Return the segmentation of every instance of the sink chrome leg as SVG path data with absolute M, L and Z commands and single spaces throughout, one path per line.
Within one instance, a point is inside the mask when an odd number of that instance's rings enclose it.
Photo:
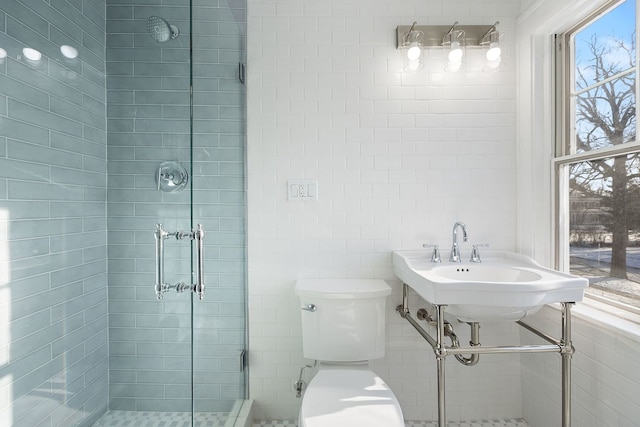
M 409 288 L 407 284 L 403 284 L 403 289 L 402 287 L 403 292 L 403 296 L 402 311 L 400 314 L 403 318 L 406 318 L 409 313 L 408 292 Z
M 438 376 L 437 378 L 438 392 L 438 427 L 446 427 L 447 423 L 446 421 L 445 386 L 445 357 L 437 356 L 436 360 L 437 362 L 437 372 Z
M 562 427 L 571 427 L 571 365 L 572 357 L 575 352 L 571 338 L 571 307 L 574 303 L 562 303 L 562 335 L 561 344 L 562 366 Z
M 444 312 L 445 306 L 437 305 L 436 308 L 437 335 L 436 347 L 434 348 L 437 362 L 438 414 L 438 427 L 446 427 L 446 400 L 445 377 L 445 372 L 446 350 L 444 343 L 444 339 L 445 335 L 444 330 Z

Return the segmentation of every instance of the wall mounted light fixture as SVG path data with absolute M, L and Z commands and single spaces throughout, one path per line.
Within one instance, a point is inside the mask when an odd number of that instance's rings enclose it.
M 456 30 L 457 20 L 443 37 L 442 44 L 448 51 L 448 62 L 445 71 L 456 72 L 460 70 L 464 65 L 466 41 L 465 38 L 465 31 L 457 29 Z
M 421 59 L 422 53 L 424 32 L 415 29 L 417 22 L 414 22 L 407 32 L 402 35 L 401 45 L 399 48 L 406 49 L 407 51 L 406 55 L 407 63 L 404 67 L 406 71 L 415 71 L 422 68 L 423 64 Z
M 497 69 L 501 65 L 501 60 L 502 50 L 500 44 L 500 34 L 497 28 L 499 21 L 497 21 L 483 36 L 481 41 L 481 45 L 489 47 L 486 53 L 487 64 L 486 65 L 488 69 L 493 70 Z
M 397 49 L 407 50 L 407 56 L 408 60 L 412 46 L 420 46 L 420 54 L 424 48 L 435 47 L 446 48 L 448 60 L 446 71 L 455 72 L 462 68 L 465 63 L 466 48 L 475 48 L 486 47 L 487 68 L 495 69 L 501 64 L 500 34 L 497 29 L 498 22 L 489 27 L 482 25 L 459 26 L 457 20 L 452 26 L 430 25 L 419 25 L 415 22 L 410 26 L 398 26 L 396 30 Z M 410 67 L 405 66 L 405 71 L 415 71 Z

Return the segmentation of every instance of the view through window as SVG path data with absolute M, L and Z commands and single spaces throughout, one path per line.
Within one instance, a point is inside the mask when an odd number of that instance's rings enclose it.
M 569 115 L 568 131 L 557 161 L 558 169 L 569 179 L 560 191 L 569 192 L 561 200 L 559 208 L 568 220 L 568 237 L 558 240 L 568 242 L 569 266 L 572 273 L 588 277 L 590 282 L 589 294 L 599 296 L 631 307 L 640 308 L 640 150 L 637 144 L 636 125 L 636 78 L 637 74 L 636 27 L 636 0 L 613 3 L 610 10 L 591 19 L 569 35 L 569 56 L 565 62 L 570 69 L 565 71 L 567 79 Z

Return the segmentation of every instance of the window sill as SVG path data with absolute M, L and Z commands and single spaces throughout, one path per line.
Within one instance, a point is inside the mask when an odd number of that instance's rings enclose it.
M 636 342 L 640 343 L 640 315 L 625 310 L 587 297 L 582 302 L 578 303 L 572 308 L 571 312 L 573 316 L 603 329 L 622 335 Z M 554 308 L 560 310 L 560 304 L 551 304 Z

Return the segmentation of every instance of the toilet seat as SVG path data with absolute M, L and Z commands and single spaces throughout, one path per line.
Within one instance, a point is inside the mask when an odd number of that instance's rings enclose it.
M 299 427 L 404 427 L 404 420 L 400 406 L 394 394 L 381 378 L 373 372 L 368 370 L 334 369 L 323 370 L 321 369 L 309 384 L 305 392 L 300 412 Z

